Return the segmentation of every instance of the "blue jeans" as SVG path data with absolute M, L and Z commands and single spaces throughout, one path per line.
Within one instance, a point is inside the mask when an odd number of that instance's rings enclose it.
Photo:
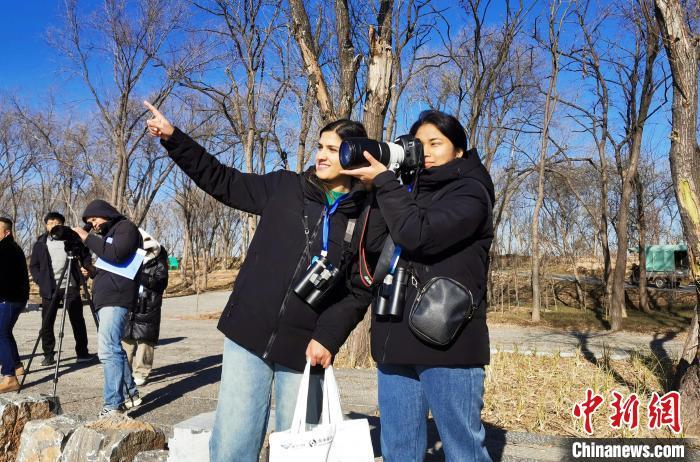
M 225 338 L 224 345 L 222 373 L 214 425 L 209 445 L 211 462 L 257 462 L 264 438 L 269 417 L 273 383 L 275 394 L 275 431 L 288 430 L 291 425 L 302 373 L 275 363 L 264 360 L 231 340 Z M 307 412 L 307 423 L 318 423 L 322 402 L 322 383 L 320 376 L 311 374 Z
M 3 376 L 15 376 L 15 367 L 20 361 L 17 345 L 14 337 L 12 331 L 24 306 L 22 303 L 0 302 L 0 374 Z
M 123 307 L 110 306 L 100 308 L 97 312 L 99 322 L 98 337 L 98 357 L 103 365 L 104 375 L 104 385 L 103 390 L 104 408 L 113 410 L 119 408 L 124 401 L 127 394 L 134 395 L 137 391 L 126 355 L 121 345 L 121 341 L 128 314 L 128 309 Z
M 491 461 L 485 446 L 485 430 L 481 421 L 481 411 L 483 407 L 484 369 L 480 367 L 434 367 L 379 364 L 378 369 L 378 397 L 380 414 L 382 455 L 385 462 L 424 461 L 427 447 L 427 417 L 430 410 L 437 426 L 447 462 L 476 461 Z

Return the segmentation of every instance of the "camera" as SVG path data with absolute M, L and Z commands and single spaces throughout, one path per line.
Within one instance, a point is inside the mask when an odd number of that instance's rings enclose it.
M 404 267 L 397 267 L 395 274 L 388 274 L 380 286 L 378 286 L 372 305 L 373 313 L 379 316 L 388 316 L 400 318 L 402 315 L 405 302 L 405 294 L 408 278 L 408 274 Z
M 66 252 L 79 250 L 84 246 L 80 237 L 71 227 L 63 225 L 56 225 L 51 230 L 49 234 L 53 240 L 63 241 Z M 93 227 L 89 224 L 87 224 L 82 228 L 88 231 Z
M 340 271 L 329 262 L 325 256 L 314 258 L 306 273 L 294 288 L 294 292 L 314 308 L 318 308 L 321 300 L 326 293 L 334 286 L 340 275 Z
M 340 163 L 344 169 L 349 169 L 367 166 L 368 162 L 363 155 L 363 151 L 366 151 L 389 169 L 410 172 L 422 167 L 424 162 L 423 147 L 419 140 L 409 135 L 401 135 L 392 143 L 379 141 L 366 138 L 347 138 L 341 143 L 339 153 Z

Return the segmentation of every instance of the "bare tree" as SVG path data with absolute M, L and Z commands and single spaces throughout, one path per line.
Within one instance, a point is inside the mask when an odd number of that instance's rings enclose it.
M 623 90 L 626 107 L 625 124 L 625 136 L 621 143 L 614 142 L 611 137 L 619 173 L 621 177 L 621 188 L 620 205 L 616 224 L 617 238 L 617 251 L 612 281 L 610 314 L 611 313 L 611 330 L 620 330 L 625 306 L 625 281 L 628 243 L 629 239 L 629 208 L 634 190 L 634 184 L 640 157 L 644 126 L 648 118 L 655 110 L 651 107 L 654 94 L 661 83 L 654 78 L 654 71 L 660 47 L 658 31 L 651 12 L 651 3 L 646 0 L 641 0 L 638 9 L 633 9 L 630 14 L 635 33 L 635 46 L 629 66 L 619 62 L 620 84 Z M 627 164 L 623 166 L 622 153 L 623 147 L 628 150 Z
M 126 193 L 131 161 L 145 133 L 143 129 L 145 111 L 141 107 L 140 98 L 134 99 L 137 85 L 153 72 L 155 60 L 172 32 L 182 19 L 183 10 L 179 2 L 160 0 L 140 0 L 132 2 L 104 0 L 102 8 L 95 9 L 90 16 L 84 15 L 76 0 L 64 0 L 65 27 L 50 35 L 50 42 L 70 61 L 72 68 L 81 78 L 99 111 L 99 123 L 112 151 L 114 168 L 110 200 L 119 210 L 126 210 Z M 166 77 L 161 77 L 161 84 L 150 99 L 159 106 L 172 90 L 174 82 Z M 101 59 L 113 72 L 110 80 L 106 79 L 101 70 L 93 65 L 95 59 Z
M 700 148 L 697 141 L 698 91 L 698 59 L 700 55 L 700 42 L 697 36 L 691 32 L 688 23 L 688 14 L 683 8 L 679 0 L 655 0 L 655 14 L 660 27 L 673 81 L 672 126 L 670 156 L 671 169 L 685 237 L 688 247 L 691 271 L 697 286 L 700 275 L 700 207 Z M 700 435 L 700 360 L 698 315 L 697 308 L 677 371 L 680 393 L 683 404 L 682 414 L 686 435 Z M 698 297 L 700 302 L 700 291 Z
M 531 318 L 533 322 L 540 322 L 541 295 L 540 284 L 540 268 L 539 213 L 544 201 L 545 169 L 548 158 L 548 153 L 550 140 L 549 129 L 558 98 L 556 91 L 558 73 L 559 75 L 561 53 L 559 47 L 562 28 L 569 10 L 570 3 L 565 4 L 560 0 L 553 0 L 550 4 L 547 22 L 548 26 L 548 38 L 546 45 L 550 61 L 550 68 L 547 89 L 545 94 L 543 118 L 539 157 L 537 164 L 538 181 L 537 186 L 537 196 L 532 217 L 530 246 L 531 250 L 531 284 L 533 297 Z

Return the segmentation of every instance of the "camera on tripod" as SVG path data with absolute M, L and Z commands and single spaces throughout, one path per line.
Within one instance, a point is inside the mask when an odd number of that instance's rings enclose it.
M 53 240 L 62 241 L 64 242 L 66 252 L 79 252 L 84 246 L 84 245 L 79 235 L 70 227 L 63 225 L 56 225 L 48 232 Z M 89 223 L 83 226 L 84 230 L 88 231 L 93 227 Z
M 399 318 L 403 315 L 403 310 L 405 302 L 405 294 L 408 278 L 408 273 L 404 267 L 397 267 L 395 274 L 387 274 L 382 283 L 377 288 L 372 304 L 373 313 L 379 316 L 387 316 Z
M 391 170 L 399 170 L 403 172 L 410 172 L 422 167 L 424 163 L 423 147 L 419 140 L 409 135 L 402 135 L 395 139 L 394 143 L 377 141 L 372 139 L 355 137 L 347 138 L 341 143 L 339 153 L 340 163 L 345 170 L 369 165 L 362 152 L 366 151 Z
M 325 256 L 314 258 L 306 273 L 293 289 L 296 294 L 303 299 L 314 308 L 318 308 L 321 300 L 326 294 L 335 284 L 339 278 L 340 274 L 340 270 L 332 265 Z

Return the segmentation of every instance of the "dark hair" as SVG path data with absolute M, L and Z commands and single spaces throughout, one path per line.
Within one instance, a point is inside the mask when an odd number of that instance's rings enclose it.
M 326 125 L 320 130 L 319 135 L 321 135 L 325 132 L 331 131 L 334 132 L 342 139 L 353 137 L 367 137 L 367 133 L 365 128 L 362 123 L 346 119 L 340 119 Z
M 13 227 L 13 222 L 10 218 L 6 217 L 0 217 L 0 223 L 3 223 L 11 232 Z
M 410 135 L 414 136 L 421 126 L 427 124 L 432 124 L 447 138 L 452 142 L 456 149 L 461 149 L 465 155 L 468 150 L 466 135 L 464 128 L 458 120 L 453 116 L 437 110 L 426 110 L 421 112 L 417 121 L 411 126 Z
M 44 216 L 44 221 L 45 225 L 49 220 L 58 220 L 61 224 L 65 224 L 65 218 L 62 214 L 58 212 L 53 211 L 48 213 Z

